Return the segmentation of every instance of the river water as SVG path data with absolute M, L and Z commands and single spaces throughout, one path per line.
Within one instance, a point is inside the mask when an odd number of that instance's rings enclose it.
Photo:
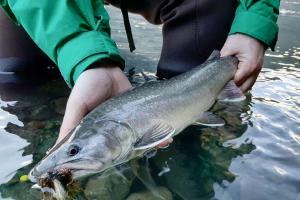
M 226 126 L 219 128 L 210 128 L 191 126 L 178 136 L 168 148 L 158 151 L 154 157 L 139 159 L 126 164 L 117 171 L 111 170 L 103 175 L 94 176 L 82 182 L 82 194 L 80 198 L 108 200 L 129 199 L 184 199 L 188 200 L 209 199 L 243 200 L 260 199 L 299 200 L 300 196 L 300 48 L 300 0 L 287 0 L 282 2 L 279 21 L 280 31 L 278 44 L 275 52 L 267 51 L 264 67 L 253 89 L 247 96 L 247 101 L 239 105 L 218 103 L 214 108 L 214 112 L 226 119 Z M 46 151 L 54 142 L 57 136 L 69 90 L 60 78 L 37 86 L 0 85 L 0 199 L 41 199 L 40 191 L 31 188 L 32 184 L 28 182 L 20 182 L 19 177 L 25 174 L 42 158 Z M 112 31 L 114 37 L 127 60 L 127 74 L 134 85 L 142 84 L 143 79 L 139 72 L 143 71 L 150 76 L 154 74 L 161 47 L 161 27 L 150 25 L 138 16 L 132 15 L 131 20 L 137 50 L 133 55 L 129 55 L 120 12 L 114 8 L 108 8 L 112 19 Z

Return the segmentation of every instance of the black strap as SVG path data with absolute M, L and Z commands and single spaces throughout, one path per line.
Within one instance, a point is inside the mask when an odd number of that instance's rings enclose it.
M 123 16 L 125 29 L 128 41 L 130 50 L 132 52 L 136 49 L 135 46 L 132 34 L 129 18 L 127 5 L 126 0 L 120 0 L 120 5 L 121 11 Z

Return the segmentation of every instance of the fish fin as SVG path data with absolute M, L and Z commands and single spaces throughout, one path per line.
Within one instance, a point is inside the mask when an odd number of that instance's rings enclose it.
M 223 126 L 225 125 L 225 121 L 221 118 L 210 112 L 205 112 L 203 113 L 202 113 L 194 124 L 199 125 L 209 126 L 210 127 Z
M 218 101 L 227 102 L 237 102 L 245 100 L 246 98 L 242 91 L 240 90 L 234 82 L 235 81 L 231 80 L 225 86 L 221 92 L 217 97 Z
M 219 50 L 214 50 L 208 58 L 207 60 L 212 60 L 216 58 L 220 58 L 221 55 Z
M 154 157 L 157 153 L 157 149 L 153 148 L 154 149 L 150 149 L 146 151 L 146 152 L 142 155 L 148 159 Z
M 174 134 L 175 130 L 172 126 L 160 120 L 159 121 L 158 123 L 157 123 L 145 133 L 143 137 L 142 137 L 135 143 L 134 148 L 136 150 L 140 150 L 145 149 L 152 148 L 171 137 Z

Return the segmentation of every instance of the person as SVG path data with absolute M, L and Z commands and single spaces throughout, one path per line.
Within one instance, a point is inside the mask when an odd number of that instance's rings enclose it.
M 277 40 L 278 30 L 277 20 L 279 13 L 280 0 L 184 0 L 110 0 L 106 2 L 118 7 L 125 6 L 131 12 L 139 14 L 151 23 L 163 25 L 163 45 L 157 71 L 158 77 L 169 78 L 186 71 L 204 62 L 214 49 L 220 49 L 222 56 L 233 55 L 239 59 L 238 69 L 234 77 L 236 84 L 245 92 L 253 86 L 262 67 L 264 55 L 267 48 L 274 49 Z M 84 116 L 102 102 L 113 96 L 128 90 L 132 87 L 126 76 L 122 72 L 124 61 L 118 51 L 116 44 L 110 37 L 109 16 L 105 9 L 103 0 L 66 1 L 59 1 L 41 0 L 37 1 L 25 0 L 20 1 L 14 0 L 0 0 L 1 5 L 11 19 L 23 27 L 36 44 L 57 64 L 66 82 L 72 89 L 67 105 L 58 140 L 62 138 L 79 123 Z M 152 37 L 150 32 L 146 37 Z

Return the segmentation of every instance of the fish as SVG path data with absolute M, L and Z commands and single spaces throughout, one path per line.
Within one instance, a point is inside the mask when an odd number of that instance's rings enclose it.
M 84 118 L 77 127 L 51 149 L 41 161 L 33 168 L 29 174 L 30 180 L 34 181 L 39 179 L 43 174 L 64 169 L 71 170 L 72 174 L 75 179 L 101 172 L 109 168 L 123 163 L 136 157 L 144 155 L 159 144 L 178 134 L 187 127 L 195 123 L 210 126 L 221 126 L 225 124 L 223 119 L 209 112 L 209 109 L 214 105 L 216 101 L 241 101 L 246 98 L 232 80 L 237 69 L 238 63 L 238 59 L 233 56 L 220 57 L 220 51 L 214 51 L 206 62 L 184 73 L 167 80 L 150 81 L 144 84 L 119 95 L 111 98 L 97 107 Z

